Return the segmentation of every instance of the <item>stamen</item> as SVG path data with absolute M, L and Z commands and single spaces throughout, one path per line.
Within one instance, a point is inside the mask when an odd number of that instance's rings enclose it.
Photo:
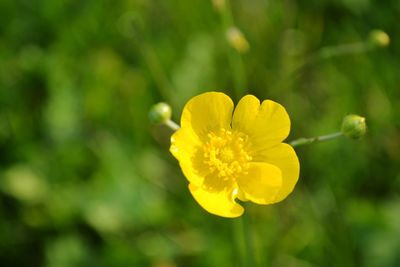
M 233 132 L 222 128 L 219 132 L 212 132 L 208 134 L 208 141 L 204 146 L 203 150 L 204 162 L 211 172 L 223 180 L 226 181 L 233 179 L 234 181 L 240 174 L 245 173 L 252 158 L 245 149 L 248 138 L 245 134 L 238 132 Z

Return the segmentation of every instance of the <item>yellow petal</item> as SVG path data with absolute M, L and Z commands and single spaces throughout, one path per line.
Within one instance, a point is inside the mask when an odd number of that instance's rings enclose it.
M 197 96 L 188 101 L 183 110 L 181 120 L 181 127 L 193 131 L 201 140 L 205 140 L 209 132 L 220 130 L 221 128 L 230 129 L 230 125 L 232 117 L 233 103 L 229 96 L 218 92 L 208 92 Z
M 253 149 L 257 149 L 261 147 L 266 148 L 280 143 L 288 136 L 290 129 L 290 119 L 284 107 L 274 101 L 268 100 L 263 101 L 261 105 L 259 100 L 255 97 L 251 95 L 245 95 L 239 102 L 234 112 L 232 123 L 232 128 L 248 135 Z
M 210 213 L 214 214 L 219 216 L 232 218 L 241 216 L 244 211 L 243 207 L 238 204 L 234 200 L 237 194 L 237 189 L 231 188 L 219 191 L 208 191 L 203 187 L 199 187 L 189 183 L 189 189 L 191 193 L 200 206 Z
M 274 202 L 278 202 L 286 198 L 293 190 L 299 178 L 300 166 L 298 158 L 294 150 L 290 145 L 283 143 L 260 152 L 253 157 L 253 161 L 265 162 L 277 166 L 281 170 L 282 174 L 282 185 L 274 201 Z
M 281 187 L 282 183 L 282 179 L 281 170 L 277 167 L 273 165 L 265 163 L 253 162 L 252 161 L 246 174 L 241 176 L 237 178 L 237 183 L 245 198 L 249 200 L 258 204 L 269 204 L 274 202 L 275 198 Z
M 205 176 L 208 173 L 201 173 L 207 170 L 206 169 L 196 168 L 195 163 L 195 158 L 197 154 L 198 149 L 201 145 L 201 143 L 196 136 L 191 131 L 184 128 L 179 128 L 171 137 L 171 142 L 170 151 L 179 162 L 181 169 L 188 181 L 192 183 L 197 185 L 201 185 Z

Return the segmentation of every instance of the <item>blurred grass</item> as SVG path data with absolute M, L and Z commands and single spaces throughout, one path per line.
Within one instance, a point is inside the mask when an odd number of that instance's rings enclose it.
M 84 266 L 238 266 L 239 260 L 231 221 L 208 214 L 195 203 L 186 188 L 186 181 L 168 150 L 170 131 L 149 125 L 147 113 L 151 105 L 163 100 L 173 106 L 175 120 L 179 119 L 180 111 L 187 100 L 198 93 L 215 90 L 233 95 L 234 79 L 228 58 L 229 49 L 218 13 L 209 1 L 148 0 L 94 1 L 17 0 L 0 2 L 0 266 L 46 266 L 51 267 Z M 355 142 L 344 139 L 297 149 L 302 167 L 299 183 L 294 193 L 285 202 L 272 206 L 249 206 L 254 235 L 256 262 L 261 266 L 400 266 L 400 234 L 400 122 L 400 53 L 398 19 L 400 5 L 398 1 L 351 0 L 299 1 L 236 0 L 231 2 L 235 22 L 250 42 L 250 51 L 242 56 L 248 83 L 246 91 L 262 99 L 274 99 L 286 107 L 292 119 L 292 138 L 336 132 L 343 116 L 351 112 L 366 116 L 369 129 L 365 139 Z M 296 66 L 323 47 L 363 41 L 374 27 L 385 30 L 391 37 L 391 45 L 387 48 L 315 62 L 294 73 Z

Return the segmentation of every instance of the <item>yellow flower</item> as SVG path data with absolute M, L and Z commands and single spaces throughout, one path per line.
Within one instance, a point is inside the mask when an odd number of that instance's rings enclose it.
M 184 107 L 181 119 L 181 128 L 175 132 L 171 138 L 171 144 L 170 151 L 179 162 L 181 168 L 189 183 L 189 190 L 197 202 L 207 211 L 213 214 L 225 217 L 237 217 L 242 215 L 245 209 L 234 200 L 237 198 L 243 201 L 251 201 L 258 204 L 270 204 L 278 202 L 286 198 L 292 191 L 299 177 L 299 162 L 296 154 L 291 146 L 281 142 L 288 136 L 290 129 L 290 119 L 284 107 L 277 103 L 270 100 L 263 101 L 261 105 L 259 100 L 251 95 L 247 95 L 241 99 L 233 112 L 233 101 L 226 94 L 215 92 L 209 92 L 194 97 Z

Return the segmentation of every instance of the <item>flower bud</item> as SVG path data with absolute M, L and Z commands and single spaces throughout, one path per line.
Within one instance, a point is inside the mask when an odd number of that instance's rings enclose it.
M 236 27 L 232 27 L 228 29 L 226 35 L 227 35 L 227 39 L 230 45 L 236 50 L 240 53 L 244 53 L 248 51 L 249 49 L 249 44 L 248 42 L 241 31 L 237 28 Z
M 225 0 L 212 0 L 213 5 L 215 9 L 219 11 L 223 11 L 226 7 L 226 3 Z
M 168 104 L 161 102 L 152 106 L 149 113 L 149 118 L 151 122 L 157 124 L 161 124 L 166 122 L 170 120 L 172 113 L 171 108 Z
M 377 47 L 385 47 L 389 45 L 390 43 L 390 39 L 389 35 L 385 32 L 381 30 L 372 30 L 369 35 L 369 40 L 371 44 Z
M 366 131 L 366 125 L 365 118 L 357 115 L 351 114 L 353 115 L 348 115 L 344 118 L 342 123 L 341 132 L 346 136 L 354 139 L 358 139 L 365 135 Z

